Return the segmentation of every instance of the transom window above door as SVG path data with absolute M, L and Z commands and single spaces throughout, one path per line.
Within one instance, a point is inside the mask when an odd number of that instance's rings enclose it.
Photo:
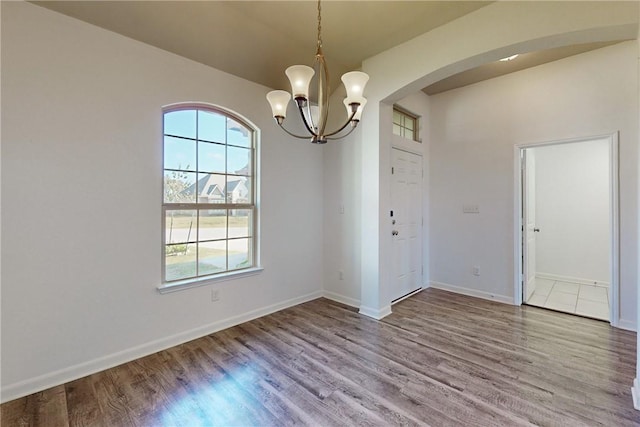
M 393 112 L 393 134 L 418 142 L 420 142 L 418 132 L 418 117 L 394 105 Z

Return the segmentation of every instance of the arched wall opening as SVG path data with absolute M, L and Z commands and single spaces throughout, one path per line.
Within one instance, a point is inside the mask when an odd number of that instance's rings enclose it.
M 391 312 L 389 296 L 389 250 L 391 242 L 391 228 L 387 221 L 390 199 L 390 184 L 389 175 L 392 133 L 391 120 L 393 103 L 445 77 L 518 52 L 526 52 L 582 43 L 636 39 L 638 29 L 638 4 L 630 2 L 612 3 L 599 2 L 590 4 L 567 2 L 497 2 L 365 61 L 362 69 L 371 76 L 367 92 L 368 108 L 360 133 L 353 137 L 356 147 L 353 161 L 359 163 L 360 171 L 353 186 L 360 190 L 360 207 L 356 221 L 359 225 L 359 238 L 353 251 L 360 254 L 360 312 L 380 319 Z M 426 56 L 419 52 L 430 52 Z

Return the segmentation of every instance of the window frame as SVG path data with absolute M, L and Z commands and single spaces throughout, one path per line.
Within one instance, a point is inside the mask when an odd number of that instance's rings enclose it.
M 165 293 L 183 289 L 206 285 L 217 281 L 226 280 L 257 274 L 264 269 L 260 267 L 259 246 L 259 214 L 258 191 L 259 187 L 258 164 L 259 129 L 245 118 L 238 114 L 225 108 L 215 105 L 203 103 L 185 103 L 166 106 L 162 108 L 162 127 L 161 131 L 162 157 L 161 214 L 161 285 L 157 287 L 160 293 Z M 199 230 L 200 212 L 214 210 L 225 210 L 225 225 L 226 229 L 225 238 L 211 241 L 226 241 L 226 267 L 224 271 L 199 276 L 199 265 L 198 246 L 200 242 L 199 238 L 192 242 L 184 243 L 196 246 L 196 275 L 168 281 L 166 275 L 166 254 L 167 242 L 166 223 L 168 211 L 174 211 L 187 210 L 196 212 L 196 230 Z M 241 176 L 227 171 L 225 163 L 225 173 L 205 172 L 199 171 L 198 162 L 198 146 L 201 141 L 225 146 L 225 151 L 230 147 L 248 148 L 251 156 L 250 165 L 247 177 L 250 187 L 250 203 L 229 203 L 227 193 L 223 203 L 200 202 L 198 191 L 199 174 L 223 175 L 226 181 L 228 176 Z M 198 129 L 198 110 L 221 115 L 238 123 L 251 132 L 250 147 L 243 147 L 227 143 L 227 126 L 225 126 L 225 143 L 199 140 L 197 132 L 195 138 L 173 135 L 165 133 L 165 126 L 166 114 L 179 111 L 196 111 L 196 129 Z M 187 171 L 170 168 L 165 168 L 165 156 L 166 144 L 165 139 L 168 135 L 194 141 L 196 147 L 195 186 L 195 201 L 187 203 L 173 203 L 165 201 L 165 173 L 174 171 L 183 172 Z M 248 238 L 250 242 L 248 246 L 249 256 L 251 260 L 250 266 L 243 268 L 229 269 L 228 253 L 229 249 L 228 241 Z M 247 237 L 229 237 L 229 220 L 232 210 L 242 210 L 251 211 L 251 219 L 248 225 L 250 232 Z
M 408 139 L 419 143 L 423 142 L 419 138 L 419 121 L 420 117 L 417 115 L 412 113 L 401 107 L 394 105 L 393 108 L 392 124 L 392 128 L 395 128 L 396 124 L 402 130 L 402 134 L 397 134 L 392 130 L 393 134 L 405 139 Z M 403 123 L 395 123 L 395 113 L 399 113 L 403 119 Z M 413 122 L 413 130 L 411 130 L 405 125 L 405 121 L 408 119 Z M 405 134 L 409 132 L 413 133 L 410 138 Z

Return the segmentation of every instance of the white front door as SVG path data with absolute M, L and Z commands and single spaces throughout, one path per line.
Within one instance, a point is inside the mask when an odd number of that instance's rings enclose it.
M 524 189 L 523 194 L 523 241 L 525 242 L 523 246 L 523 296 L 524 302 L 528 301 L 535 290 L 536 264 L 536 229 L 535 225 L 536 217 L 535 196 L 536 192 L 535 185 L 535 158 L 533 149 L 523 150 L 523 185 Z
M 389 219 L 391 223 L 393 245 L 392 250 L 392 278 L 393 288 L 392 300 L 397 299 L 422 287 L 422 159 L 420 155 L 410 153 L 393 148 L 392 165 L 391 214 Z

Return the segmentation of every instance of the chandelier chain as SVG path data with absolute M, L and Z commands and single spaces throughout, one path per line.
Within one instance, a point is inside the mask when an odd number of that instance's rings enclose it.
M 320 48 L 322 47 L 321 28 L 321 4 L 320 0 L 318 0 L 318 4 L 317 8 L 318 12 L 317 20 L 318 18 L 317 39 L 317 47 Z

